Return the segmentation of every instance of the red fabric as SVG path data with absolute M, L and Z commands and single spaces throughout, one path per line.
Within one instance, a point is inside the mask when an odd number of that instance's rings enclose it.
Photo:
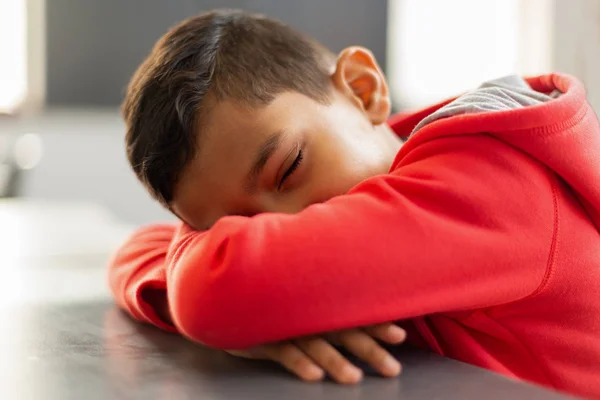
M 253 217 L 224 217 L 208 232 L 196 232 L 185 226 L 160 225 L 139 230 L 122 248 L 109 266 L 110 285 L 118 303 L 136 319 L 179 332 L 193 340 L 218 348 L 242 348 L 292 337 L 395 320 L 410 320 L 422 343 L 442 355 L 580 395 L 600 397 L 600 128 L 579 81 L 565 75 L 553 74 L 528 80 L 534 89 L 548 93 L 557 88 L 564 93 L 559 99 L 523 109 L 456 116 L 433 122 L 409 139 L 399 152 L 388 175 L 371 178 L 344 195 L 310 207 L 296 215 L 264 214 Z M 175 327 L 162 322 L 142 298 L 145 288 L 165 289 Z M 407 135 L 423 117 L 438 108 L 441 104 L 418 113 L 395 116 L 389 122 L 399 135 Z

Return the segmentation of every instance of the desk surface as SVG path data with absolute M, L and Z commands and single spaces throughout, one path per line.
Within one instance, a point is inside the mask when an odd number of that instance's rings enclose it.
M 416 350 L 399 349 L 397 356 L 405 366 L 401 378 L 391 380 L 368 376 L 362 384 L 354 387 L 343 387 L 330 382 L 311 384 L 301 382 L 269 363 L 238 359 L 219 352 L 203 348 L 174 335 L 134 323 L 109 302 L 94 302 L 68 305 L 31 305 L 15 306 L 1 312 L 0 321 L 4 328 L 0 339 L 2 399 L 71 399 L 212 399 L 313 399 L 370 399 L 487 399 L 559 399 L 563 396 L 511 380 L 468 365 Z
M 131 399 L 205 399 L 209 400 L 232 399 L 309 399 L 313 400 L 394 399 L 487 399 L 559 399 L 565 396 L 523 383 L 514 381 L 481 369 L 431 354 L 401 346 L 394 352 L 404 365 L 403 375 L 396 379 L 384 379 L 369 375 L 362 384 L 352 387 L 340 386 L 328 381 L 314 384 L 303 383 L 271 363 L 238 359 L 219 352 L 203 348 L 184 339 L 132 321 L 112 304 L 105 286 L 104 263 L 112 240 L 127 232 L 127 227 L 106 225 L 102 232 L 98 231 L 101 224 L 83 212 L 76 216 L 78 230 L 93 229 L 80 235 L 111 239 L 93 241 L 95 246 L 82 243 L 70 253 L 64 243 L 41 248 L 37 246 L 3 249 L 0 253 L 0 271 L 3 277 L 0 301 L 0 398 L 13 400 L 28 399 L 58 400 Z M 73 232 L 66 222 L 74 209 L 64 214 L 65 221 L 44 232 L 43 223 L 30 224 L 31 211 L 0 201 L 0 214 L 8 212 L 12 220 L 11 224 L 0 224 L 0 236 L 18 246 L 14 229 L 29 237 L 28 229 L 40 228 L 30 235 L 41 238 L 73 237 Z M 55 219 L 61 216 L 60 208 L 53 207 L 51 213 Z M 94 247 L 99 243 L 105 243 L 106 247 Z

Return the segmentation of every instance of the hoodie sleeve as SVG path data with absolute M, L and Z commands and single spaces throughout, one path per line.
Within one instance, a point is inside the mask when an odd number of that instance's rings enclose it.
M 176 331 L 169 318 L 163 317 L 169 313 L 161 310 L 167 311 L 167 287 L 165 273 L 165 260 L 170 245 L 173 240 L 177 227 L 172 224 L 156 225 L 139 228 L 124 244 L 123 244 L 110 261 L 108 267 L 108 279 L 109 287 L 117 304 L 134 318 L 142 322 L 150 323 L 168 331 Z
M 209 231 L 199 233 L 184 225 L 157 225 L 140 229 L 119 250 L 109 266 L 109 283 L 117 303 L 135 318 L 171 331 L 179 331 L 193 340 L 215 347 L 231 349 L 242 348 L 304 335 L 414 317 L 433 313 L 484 308 L 513 301 L 533 294 L 539 289 L 552 263 L 558 213 L 552 180 L 542 167 L 516 149 L 486 135 L 469 135 L 433 140 L 417 147 L 405 156 L 391 173 L 365 181 L 347 194 L 313 206 L 296 215 L 264 214 L 253 217 L 224 217 Z M 167 307 L 167 297 L 170 319 L 163 318 L 158 308 Z
M 295 215 L 263 214 L 252 217 L 223 217 L 207 232 L 196 232 L 185 226 L 180 227 L 165 258 L 166 236 L 162 249 L 134 252 L 132 269 L 140 278 L 129 279 L 129 286 L 139 287 L 138 279 L 146 279 L 139 259 L 151 260 L 144 265 L 165 265 L 169 305 L 175 326 L 190 339 L 218 348 L 242 348 L 304 335 L 414 317 L 434 313 L 484 308 L 517 300 L 533 294 L 540 286 L 551 263 L 556 223 L 556 210 L 553 184 L 544 168 L 517 150 L 490 136 L 479 134 L 436 139 L 420 145 L 408 153 L 391 173 L 364 181 L 347 194 L 312 206 Z M 129 290 L 121 302 L 136 301 L 136 290 L 123 287 L 118 290 Z

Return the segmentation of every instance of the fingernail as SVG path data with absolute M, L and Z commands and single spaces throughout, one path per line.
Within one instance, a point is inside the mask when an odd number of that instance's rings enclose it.
M 388 329 L 389 329 L 389 333 L 394 336 L 394 338 L 398 341 L 402 341 L 406 338 L 406 334 L 405 330 L 400 327 L 395 325 L 391 325 Z
M 395 376 L 399 374 L 401 370 L 401 366 L 399 362 L 394 358 L 391 356 L 387 356 L 384 360 L 383 364 L 384 370 L 385 368 L 386 373 L 392 376 Z
M 306 370 L 306 379 L 311 380 L 319 380 L 323 379 L 325 374 L 324 370 L 314 365 L 309 365 Z
M 354 383 L 359 382 L 362 378 L 362 370 L 352 366 L 345 366 L 343 370 L 342 371 L 342 376 L 344 377 L 344 381 L 346 381 L 350 383 Z

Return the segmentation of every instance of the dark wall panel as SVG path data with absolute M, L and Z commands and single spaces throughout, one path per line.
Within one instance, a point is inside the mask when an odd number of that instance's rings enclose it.
M 130 76 L 149 51 L 156 40 L 171 26 L 183 19 L 202 11 L 217 7 L 232 7 L 259 12 L 278 18 L 298 29 L 311 35 L 336 52 L 348 45 L 358 44 L 370 48 L 378 58 L 380 65 L 385 66 L 387 0 L 303 0 L 299 1 L 283 0 L 47 0 L 47 97 L 49 105 L 90 106 L 114 106 L 119 104 Z

